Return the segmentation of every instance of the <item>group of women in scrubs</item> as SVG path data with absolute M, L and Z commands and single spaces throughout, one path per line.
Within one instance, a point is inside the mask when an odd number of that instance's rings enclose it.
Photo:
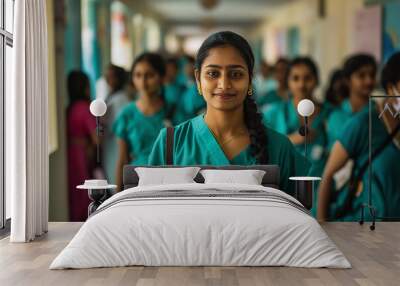
M 377 65 L 373 57 L 366 54 L 356 54 L 347 58 L 341 70 L 337 72 L 331 87 L 329 100 L 320 105 L 313 95 L 319 81 L 317 65 L 309 57 L 298 57 L 290 62 L 287 74 L 286 81 L 290 95 L 288 100 L 273 103 L 264 113 L 264 124 L 287 136 L 299 152 L 304 154 L 304 137 L 299 134 L 300 127 L 304 125 L 304 119 L 298 115 L 296 108 L 299 102 L 304 99 L 308 99 L 314 102 L 315 110 L 309 121 L 309 150 L 308 159 L 312 165 L 309 171 L 309 175 L 322 177 L 322 181 L 314 197 L 314 203 L 312 213 L 322 220 L 355 220 L 360 217 L 361 203 L 367 202 L 366 184 L 359 184 L 359 189 L 356 193 L 357 199 L 349 199 L 349 187 L 360 170 L 368 157 L 368 131 L 369 99 L 375 87 L 375 81 Z M 400 194 L 400 185 L 384 179 L 384 169 L 398 170 L 380 156 L 376 161 L 376 169 L 382 180 L 379 184 L 384 187 L 376 188 L 375 179 L 379 176 L 374 174 L 373 183 L 375 207 L 380 210 L 376 213 L 381 216 L 396 215 L 393 211 L 396 202 L 390 200 Z M 378 120 L 377 110 L 373 108 L 371 116 L 376 118 L 372 123 L 377 132 L 373 135 L 379 137 L 381 141 L 374 139 L 373 144 L 378 146 L 385 137 L 385 132 Z M 362 154 L 345 153 L 342 149 L 349 151 L 363 146 Z M 362 174 L 365 181 L 368 174 Z M 384 168 L 378 164 L 387 164 Z M 352 206 L 348 208 L 349 200 Z
M 118 139 L 118 155 L 115 171 L 115 181 L 120 192 L 122 183 L 122 169 L 125 164 L 142 165 L 166 165 L 167 126 L 173 125 L 173 165 L 231 165 L 276 164 L 280 166 L 280 189 L 294 195 L 294 186 L 288 177 L 310 175 L 323 177 L 313 209 L 320 220 L 337 219 L 333 210 L 342 203 L 339 195 L 333 194 L 335 187 L 333 176 L 350 160 L 354 160 L 354 170 L 360 169 L 368 156 L 368 99 L 375 85 L 376 64 L 374 59 L 367 55 L 356 55 L 347 59 L 340 75 L 348 88 L 348 95 L 340 97 L 330 103 L 319 103 L 313 94 L 319 83 L 318 67 L 310 57 L 299 57 L 289 62 L 281 61 L 282 71 L 275 97 L 260 114 L 261 106 L 256 103 L 253 85 L 254 56 L 248 43 L 241 35 L 226 31 L 212 34 L 202 44 L 193 63 L 194 71 L 190 87 L 184 86 L 173 76 L 166 81 L 167 68 L 162 57 L 155 53 L 145 53 L 136 58 L 132 66 L 130 79 L 137 93 L 137 98 L 119 111 L 111 129 Z M 397 215 L 395 204 L 400 198 L 398 189 L 400 185 L 399 176 L 394 175 L 399 168 L 395 163 L 400 159 L 399 142 L 386 148 L 374 162 L 376 166 L 372 183 L 376 190 L 372 199 L 376 201 L 378 215 Z M 304 125 L 304 119 L 298 115 L 296 106 L 303 99 L 313 100 L 316 110 L 309 120 L 309 149 L 308 158 L 304 157 L 304 137 L 299 134 L 300 127 Z M 400 90 L 400 79 L 392 76 L 399 73 L 398 57 L 387 63 L 382 76 L 382 84 L 389 95 Z M 363 175 L 360 190 L 345 215 L 339 219 L 348 220 L 354 219 L 366 197 L 365 190 L 367 175 Z M 378 146 L 394 126 L 393 120 L 375 117 L 373 121 L 374 127 L 381 136 L 373 143 Z M 383 104 L 377 104 L 373 106 L 373 115 L 380 114 Z M 171 67 L 174 71 L 178 64 L 170 60 Z M 187 64 L 191 64 L 192 60 L 188 59 Z M 191 73 L 188 66 L 188 78 Z M 392 174 L 392 178 L 388 178 L 387 174 Z
M 385 97 L 380 101 L 367 105 L 368 98 L 365 94 L 365 100 L 358 99 L 359 111 L 350 118 L 344 126 L 342 132 L 334 144 L 324 172 L 319 191 L 318 212 L 318 220 L 332 219 L 350 221 L 359 219 L 361 210 L 363 204 L 371 202 L 373 207 L 365 210 L 366 220 L 371 219 L 373 215 L 382 219 L 386 218 L 399 219 L 400 215 L 400 136 L 397 130 L 400 123 L 400 97 Z M 396 53 L 388 61 L 382 70 L 381 83 L 386 95 L 393 96 L 400 96 L 400 53 Z M 350 160 L 354 161 L 353 173 L 355 178 L 353 191 L 349 188 L 344 188 L 336 195 L 332 189 L 333 175 Z M 371 128 L 372 134 L 371 154 L 378 154 L 372 158 L 370 169 L 365 169 L 364 164 L 368 164 L 369 152 L 369 128 Z M 366 67 L 363 71 L 366 77 L 373 72 Z M 371 187 L 370 199 L 368 192 Z M 387 110 L 389 106 L 391 113 Z
M 253 79 L 254 57 L 252 51 L 247 41 L 242 37 L 232 32 L 219 32 L 208 37 L 203 43 L 198 51 L 195 66 L 195 77 L 199 95 L 203 97 L 206 103 L 205 113 L 197 116 L 179 125 L 174 127 L 173 165 L 229 165 L 278 164 L 281 168 L 281 189 L 291 194 L 294 194 L 294 187 L 289 181 L 289 176 L 304 175 L 308 173 L 309 164 L 298 152 L 287 137 L 263 125 L 262 117 L 253 98 L 252 77 Z M 166 129 L 163 128 L 154 144 L 148 163 L 152 165 L 165 165 Z
M 281 189 L 293 194 L 294 186 L 289 180 L 290 176 L 307 175 L 310 164 L 295 148 L 287 137 L 265 126 L 254 99 L 252 83 L 254 64 L 254 57 L 248 42 L 242 37 L 232 32 L 222 32 L 211 35 L 201 46 L 195 59 L 192 88 L 190 100 L 183 101 L 182 105 L 198 110 L 203 107 L 205 111 L 175 126 L 174 130 L 173 165 L 229 165 L 276 164 L 281 166 Z M 142 165 L 165 165 L 166 127 L 174 122 L 174 118 L 169 117 L 171 108 L 176 108 L 169 102 L 163 82 L 166 71 L 165 63 L 159 54 L 145 53 L 135 59 L 131 71 L 131 80 L 137 92 L 137 99 L 123 108 L 118 115 L 113 125 L 113 131 L 118 138 L 118 160 L 116 166 L 116 182 L 120 191 L 122 183 L 122 169 L 125 164 Z

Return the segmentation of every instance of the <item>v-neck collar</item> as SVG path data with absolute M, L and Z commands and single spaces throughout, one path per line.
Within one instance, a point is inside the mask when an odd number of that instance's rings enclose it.
M 150 119 L 162 117 L 164 117 L 165 108 L 164 106 L 162 107 L 156 112 L 152 114 L 148 115 L 146 115 L 137 107 L 136 102 L 133 103 L 135 111 L 143 118 Z
M 231 160 L 230 161 L 231 164 L 236 165 L 249 164 L 248 160 L 246 160 L 247 158 L 246 154 L 247 155 L 250 149 L 250 144 L 245 148 Z
M 207 125 L 204 120 L 204 113 L 194 118 L 192 121 L 194 128 L 196 131 L 196 135 L 198 139 L 207 150 L 209 155 L 209 159 L 212 165 L 230 165 L 241 157 L 245 155 L 249 148 L 249 145 L 245 148 L 233 158 L 229 160 L 223 150 Z

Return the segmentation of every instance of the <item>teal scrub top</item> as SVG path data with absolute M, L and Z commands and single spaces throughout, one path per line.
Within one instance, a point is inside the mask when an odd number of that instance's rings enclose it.
M 341 103 L 339 107 L 333 109 L 329 116 L 327 120 L 327 125 L 326 130 L 327 128 L 328 144 L 328 149 L 330 150 L 335 142 L 340 136 L 347 121 L 354 115 L 352 109 L 349 99 L 346 99 Z
M 256 160 L 251 154 L 250 145 L 246 148 L 232 160 L 228 159 L 217 141 L 211 132 L 204 120 L 204 115 L 200 115 L 175 127 L 174 132 L 174 146 L 173 165 L 213 165 L 217 166 L 226 165 L 252 165 L 257 164 Z M 268 164 L 276 164 L 280 166 L 280 189 L 292 195 L 294 194 L 294 183 L 288 180 L 290 176 L 303 176 L 308 174 L 309 164 L 303 156 L 297 152 L 289 140 L 284 136 L 266 127 L 268 140 L 267 147 L 269 160 Z M 162 129 L 154 145 L 148 161 L 149 165 L 165 165 L 166 129 Z
M 376 209 L 376 215 L 379 217 L 400 217 L 400 149 L 392 142 L 372 161 L 371 194 L 372 203 Z M 366 106 L 359 112 L 350 119 L 343 129 L 343 133 L 339 136 L 339 141 L 348 153 L 349 157 L 355 161 L 355 174 L 357 174 L 362 166 L 369 159 L 369 106 Z M 380 119 L 375 104 L 372 104 L 371 113 L 372 123 L 371 127 L 372 133 L 372 151 L 380 147 L 389 135 L 384 124 Z M 360 218 L 361 205 L 368 202 L 368 189 L 369 173 L 367 169 L 362 178 L 362 190 L 360 194 L 353 199 L 352 207 L 352 211 L 341 220 L 348 221 L 354 221 Z M 345 197 L 345 189 L 339 193 L 337 200 L 331 206 L 331 211 L 343 204 Z M 371 220 L 369 212 L 365 210 L 366 220 Z
M 153 115 L 149 116 L 143 114 L 136 106 L 136 102 L 132 102 L 123 108 L 117 117 L 113 125 L 113 131 L 117 136 L 119 138 L 125 140 L 128 145 L 129 156 L 134 159 L 129 164 L 142 165 L 146 165 L 148 161 L 148 157 L 151 151 L 151 148 L 161 129 L 165 127 L 164 121 L 166 114 L 166 109 L 164 108 Z
M 307 148 L 308 153 L 307 155 L 313 165 L 310 171 L 310 175 L 315 176 L 321 176 L 328 156 L 327 151 L 327 146 L 328 142 L 325 125 L 329 112 L 330 111 L 323 106 L 321 106 L 320 113 L 312 120 L 311 129 L 316 130 L 317 135 L 313 141 L 308 141 Z M 298 119 L 298 112 L 294 105 L 293 100 L 288 100 L 290 101 L 275 103 L 264 113 L 264 123 L 265 125 L 282 134 L 288 135 L 298 131 L 300 127 L 300 122 Z M 294 145 L 297 151 L 304 155 L 304 144 Z

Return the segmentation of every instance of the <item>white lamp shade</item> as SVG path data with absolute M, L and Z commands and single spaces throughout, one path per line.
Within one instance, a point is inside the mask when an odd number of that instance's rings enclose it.
M 95 116 L 95 117 L 99 117 L 103 116 L 106 112 L 107 110 L 107 106 L 103 99 L 97 99 L 95 100 L 93 100 L 90 105 L 90 110 L 91 114 Z
M 308 117 L 312 115 L 314 112 L 314 104 L 311 100 L 307 99 L 304 99 L 300 101 L 297 107 L 297 110 L 300 115 L 304 117 Z

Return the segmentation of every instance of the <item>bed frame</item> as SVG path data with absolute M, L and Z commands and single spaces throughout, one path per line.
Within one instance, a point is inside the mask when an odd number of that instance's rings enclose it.
M 248 166 L 234 165 L 221 166 L 201 165 L 196 165 L 202 169 L 236 170 L 262 170 L 267 171 L 262 180 L 262 185 L 267 187 L 271 187 L 279 189 L 280 175 L 280 170 L 278 165 L 252 165 Z M 190 167 L 188 166 L 173 166 L 167 165 L 163 166 L 125 165 L 123 169 L 123 190 L 134 187 L 138 186 L 139 177 L 135 170 L 136 167 L 159 168 L 169 168 Z M 99 205 L 114 194 L 107 190 L 101 189 L 103 190 L 92 190 L 89 192 L 89 196 L 92 201 L 88 208 L 88 216 L 95 212 Z M 204 179 L 200 173 L 198 173 L 194 180 L 199 183 L 204 183 Z
M 234 165 L 221 166 L 201 165 L 196 165 L 202 169 L 208 169 L 231 170 L 262 170 L 267 171 L 263 178 L 262 183 L 263 186 L 277 188 L 279 189 L 280 175 L 280 170 L 278 165 L 252 165 L 248 166 Z M 188 166 L 141 166 L 125 165 L 123 171 L 123 189 L 126 189 L 138 186 L 139 177 L 135 170 L 136 167 L 161 168 L 159 167 L 168 168 L 190 167 Z M 199 183 L 204 183 L 204 179 L 200 173 L 195 177 L 195 181 Z

